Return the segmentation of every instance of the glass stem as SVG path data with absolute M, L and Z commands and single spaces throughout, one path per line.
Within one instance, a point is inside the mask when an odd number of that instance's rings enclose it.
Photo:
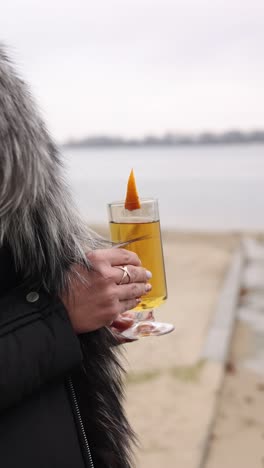
M 135 321 L 137 322 L 144 321 L 148 321 L 152 322 L 155 321 L 154 312 L 153 310 L 147 310 L 145 311 L 135 312 Z

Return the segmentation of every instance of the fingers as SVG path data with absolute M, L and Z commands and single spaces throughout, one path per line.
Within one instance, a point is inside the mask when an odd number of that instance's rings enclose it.
M 140 299 L 133 298 L 135 299 L 120 301 L 120 308 L 119 306 L 120 313 L 122 313 L 133 309 L 140 303 Z
M 124 280 L 124 284 L 129 282 L 130 283 L 144 283 L 150 279 L 151 275 L 152 274 L 145 269 L 146 268 L 140 267 L 136 267 L 132 265 L 128 265 L 127 268 L 130 278 L 131 279 L 127 278 Z M 117 266 L 116 266 L 112 268 L 112 277 L 114 280 L 116 284 L 120 284 L 120 280 L 121 281 L 123 276 L 123 272 L 121 268 Z
M 112 266 L 121 265 L 128 265 L 128 264 L 136 266 L 140 266 L 141 262 L 138 256 L 133 252 L 129 251 L 125 249 L 117 248 L 119 249 L 111 249 L 109 252 L 109 259 L 111 263 Z
M 130 285 L 125 285 L 119 286 L 119 293 L 120 309 L 120 313 L 122 313 L 130 310 L 136 307 L 141 301 L 140 297 L 148 293 L 152 288 L 152 287 L 149 283 L 145 284 L 139 283 L 135 283 Z
M 134 317 L 132 317 L 130 318 L 121 314 L 118 315 L 118 316 L 113 322 L 111 326 L 112 327 L 121 332 L 132 326 L 134 322 Z
M 138 339 L 139 338 L 128 338 L 121 334 L 125 331 L 125 330 L 133 326 L 134 322 L 134 314 L 131 312 L 123 312 L 125 313 L 119 315 L 113 322 L 111 326 L 112 334 L 113 332 L 119 344 L 121 344 L 134 341 Z
M 123 313 L 122 313 L 121 317 L 124 318 L 129 318 L 129 319 L 134 321 L 135 317 L 133 312 L 128 311 Z
M 130 264 L 136 266 L 140 266 L 141 262 L 139 258 L 135 253 L 125 249 L 117 248 L 113 248 L 111 249 L 95 250 L 88 253 L 87 256 L 91 263 L 96 266 L 99 263 L 105 263 L 106 260 L 110 265 L 114 266 L 121 265 L 126 265 Z
M 107 249 L 91 251 L 87 255 L 87 257 L 93 266 L 94 270 L 100 274 L 104 279 L 113 281 L 117 284 L 125 284 L 135 282 L 145 282 L 152 277 L 151 273 L 142 267 L 141 266 L 141 262 L 136 254 L 125 249 L 116 249 Z M 124 267 L 126 267 L 128 274 L 124 273 Z
M 122 285 L 118 287 L 118 290 L 119 300 L 122 301 L 139 298 L 144 295 L 148 293 L 151 289 L 151 286 L 148 282 L 147 284 L 143 283 L 131 283 L 133 284 Z M 128 310 L 130 309 L 125 309 Z
M 141 266 L 141 262 L 136 254 L 125 249 L 110 249 L 96 250 L 88 253 L 87 256 L 100 278 L 97 278 L 97 284 L 100 284 L 107 298 L 108 309 L 111 304 L 111 316 L 108 323 L 111 323 L 120 314 L 135 308 L 140 302 L 140 297 L 146 295 L 151 289 L 151 285 L 147 282 L 152 277 L 151 273 Z M 124 272 L 120 267 L 124 265 L 130 274 L 124 277 Z

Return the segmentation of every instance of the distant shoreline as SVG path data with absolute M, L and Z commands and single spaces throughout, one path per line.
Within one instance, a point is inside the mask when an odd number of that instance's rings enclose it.
M 129 148 L 168 147 L 197 146 L 214 145 L 218 146 L 227 145 L 241 145 L 264 144 L 264 131 L 258 131 L 245 132 L 237 131 L 229 131 L 219 134 L 207 132 L 196 135 L 189 135 L 167 134 L 161 137 L 151 136 L 147 136 L 143 138 L 127 138 L 106 136 L 104 135 L 89 137 L 77 140 L 72 139 L 62 144 L 62 148 Z

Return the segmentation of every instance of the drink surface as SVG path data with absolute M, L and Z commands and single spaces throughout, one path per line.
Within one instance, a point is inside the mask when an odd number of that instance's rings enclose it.
M 145 238 L 134 242 L 125 247 L 128 250 L 135 252 L 142 262 L 142 266 L 152 272 L 152 279 L 149 281 L 152 285 L 152 290 L 146 296 L 142 296 L 140 304 L 133 310 L 140 311 L 157 307 L 161 305 L 166 300 L 167 296 L 166 278 L 165 273 L 163 254 L 161 238 L 160 225 L 159 221 L 154 222 L 136 223 L 120 223 L 110 222 L 110 227 L 111 239 L 115 242 L 125 242 L 140 237 L 145 237 Z

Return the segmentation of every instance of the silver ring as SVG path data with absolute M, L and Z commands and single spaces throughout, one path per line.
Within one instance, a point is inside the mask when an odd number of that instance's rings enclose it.
M 129 284 L 131 280 L 131 276 L 128 270 L 127 266 L 117 266 L 115 267 L 123 271 L 123 274 L 121 279 L 119 283 L 118 284 L 118 285 L 127 284 Z M 125 283 L 124 282 L 125 278 L 128 278 L 128 281 Z

